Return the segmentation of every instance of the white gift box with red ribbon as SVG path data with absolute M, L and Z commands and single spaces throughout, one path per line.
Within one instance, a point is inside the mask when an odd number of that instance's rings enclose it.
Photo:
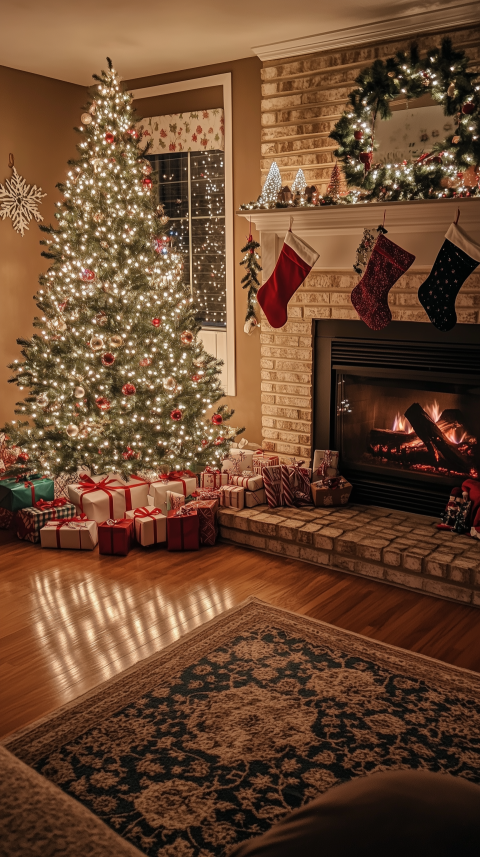
M 137 542 L 143 546 L 166 543 L 167 536 L 166 531 L 166 527 L 167 517 L 163 514 L 161 509 L 153 506 L 147 506 L 127 512 L 125 517 L 134 519 L 135 529 L 135 534 Z
M 244 508 L 245 500 L 245 489 L 241 487 L 231 485 L 223 488 L 220 499 L 220 506 L 232 507 L 240 510 Z
M 274 466 L 279 465 L 279 458 L 277 454 L 269 453 L 259 449 L 253 455 L 252 471 L 253 470 L 255 474 L 262 474 L 264 468 L 268 466 Z
M 234 475 L 241 475 L 244 470 L 253 470 L 253 465 L 252 467 L 254 452 L 248 450 L 236 448 L 231 448 L 228 455 L 224 459 L 222 462 L 222 472 Z
M 165 516 L 167 511 L 167 491 L 183 494 L 184 497 L 188 497 L 196 490 L 197 484 L 195 475 L 184 471 L 180 475 L 170 473 L 164 478 L 150 484 L 148 504 L 160 508 Z M 146 503 L 141 505 L 148 505 Z
M 86 516 L 82 515 L 69 520 L 53 520 L 48 522 L 40 531 L 40 541 L 43 548 L 65 549 L 88 550 L 93 550 L 98 542 L 98 527 L 96 521 L 87 520 Z
M 149 483 L 133 474 L 126 482 L 118 473 L 100 476 L 83 476 L 80 482 L 66 487 L 71 500 L 80 511 L 86 515 L 88 519 L 101 523 L 109 519 L 120 519 L 125 517 L 126 512 L 146 505 L 149 491 Z
M 252 471 L 244 471 L 242 475 L 229 475 L 229 484 L 236 485 L 244 488 L 249 491 L 255 491 L 263 488 L 264 484 L 262 475 L 253 473 Z
M 228 473 L 208 467 L 200 475 L 200 487 L 206 489 L 216 489 L 228 484 Z
M 338 475 L 339 471 L 339 452 L 334 450 L 315 450 L 314 455 L 312 471 L 312 481 L 316 481 L 328 477 L 334 477 Z

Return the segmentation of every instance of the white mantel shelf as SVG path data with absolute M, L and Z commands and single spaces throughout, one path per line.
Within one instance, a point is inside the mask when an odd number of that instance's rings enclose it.
M 321 254 L 315 269 L 328 271 L 351 270 L 364 228 L 376 230 L 386 212 L 385 227 L 391 240 L 397 242 L 416 257 L 411 269 L 428 267 L 432 265 L 441 246 L 446 231 L 460 209 L 459 223 L 472 239 L 480 243 L 480 198 L 458 199 L 422 200 L 328 206 L 305 208 L 238 210 L 237 215 L 252 221 L 260 236 L 264 280 L 269 276 L 275 264 L 292 216 L 293 222 L 292 229 Z

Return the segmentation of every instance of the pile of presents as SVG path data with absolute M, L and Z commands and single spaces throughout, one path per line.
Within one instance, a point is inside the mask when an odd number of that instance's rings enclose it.
M 338 453 L 328 450 L 315 452 L 313 468 L 303 468 L 303 462 L 280 463 L 278 456 L 261 450 L 253 451 L 245 449 L 246 441 L 232 448 L 219 469 L 207 468 L 197 476 L 189 470 L 175 471 L 165 474 L 137 474 L 125 479 L 118 473 L 92 477 L 87 470 L 50 479 L 36 474 L 9 478 L 8 473 L 0 479 L 0 528 L 12 529 L 19 538 L 51 548 L 91 550 L 98 544 L 101 554 L 127 555 L 134 542 L 144 546 L 164 545 L 171 551 L 196 550 L 202 545 L 214 545 L 218 534 L 217 511 L 220 506 L 242 509 L 268 503 L 270 507 L 305 505 L 342 505 L 348 501 L 351 485 L 338 474 Z

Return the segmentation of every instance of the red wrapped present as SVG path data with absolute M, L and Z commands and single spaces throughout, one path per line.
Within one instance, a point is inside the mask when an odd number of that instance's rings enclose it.
M 133 544 L 134 536 L 134 519 L 124 518 L 119 520 L 109 519 L 98 525 L 99 554 L 110 555 L 127 556 Z
M 293 500 L 293 504 L 297 506 L 304 505 L 312 505 L 310 482 L 311 484 L 312 469 L 302 467 L 303 461 L 298 462 L 293 457 L 291 465 L 287 465 L 290 487 L 289 498 L 291 496 Z M 288 502 L 287 504 L 285 496 L 285 505 L 292 505 Z
M 15 514 L 11 511 L 0 506 L 0 529 L 8 530 L 13 527 L 14 523 Z
M 285 465 L 278 465 L 268 465 L 264 467 L 262 471 L 264 482 L 265 492 L 268 505 L 272 508 L 280 507 L 286 504 L 285 502 L 284 489 L 287 489 L 287 505 L 293 505 L 293 501 L 289 502 L 290 498 L 288 493 L 290 489 L 288 471 Z
M 187 504 L 187 508 L 193 508 L 197 510 L 199 518 L 199 523 L 200 543 L 203 545 L 212 546 L 215 544 L 218 533 L 218 528 L 216 518 L 216 514 L 219 504 L 216 498 L 211 500 L 205 500 L 193 501 Z
M 253 456 L 253 471 L 257 474 L 263 474 L 263 469 L 268 466 L 275 466 L 280 464 L 278 455 L 266 452 L 260 449 L 255 452 Z
M 167 513 L 167 547 L 169 551 L 199 550 L 200 545 L 200 525 L 199 516 L 197 510 L 186 505 L 176 511 L 172 510 Z

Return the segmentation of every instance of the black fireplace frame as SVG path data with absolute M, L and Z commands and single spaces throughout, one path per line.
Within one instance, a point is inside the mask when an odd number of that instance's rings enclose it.
M 336 398 L 335 384 L 338 371 L 365 371 L 366 375 L 379 371 L 388 375 L 404 370 L 406 378 L 414 380 L 429 378 L 433 381 L 480 383 L 480 325 L 458 324 L 449 332 L 442 333 L 429 323 L 415 322 L 393 322 L 382 331 L 372 331 L 360 321 L 348 320 L 321 319 L 314 322 L 313 417 L 313 449 L 336 449 L 336 416 L 332 404 Z M 353 485 L 352 500 L 360 503 L 436 515 L 444 508 L 452 483 L 451 479 L 432 476 L 431 481 L 424 474 L 416 480 L 413 474 L 395 476 L 367 473 L 363 470 L 345 469 L 340 461 L 341 472 Z

